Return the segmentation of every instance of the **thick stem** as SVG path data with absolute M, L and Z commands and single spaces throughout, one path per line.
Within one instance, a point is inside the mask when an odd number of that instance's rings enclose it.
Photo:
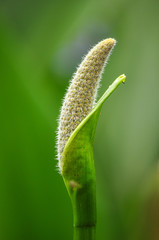
M 85 146 L 83 146 L 76 156 L 76 163 L 74 171 L 75 177 L 69 180 L 65 181 L 72 203 L 74 222 L 74 240 L 94 240 L 95 238 L 96 215 L 96 179 L 94 163 L 93 155 L 93 151 L 92 144 L 88 144 Z
M 73 240 L 95 240 L 96 230 L 96 228 L 94 227 L 74 227 L 74 236 Z
M 96 225 L 96 183 L 95 170 L 94 165 L 93 154 L 91 150 L 89 150 L 86 155 L 86 158 L 83 158 L 83 161 L 85 161 L 84 168 L 82 169 L 83 177 L 83 184 L 81 184 L 78 189 L 78 187 L 73 189 L 71 197 L 72 201 L 73 212 L 74 218 L 74 227 L 91 227 Z M 90 162 L 90 164 L 87 163 Z

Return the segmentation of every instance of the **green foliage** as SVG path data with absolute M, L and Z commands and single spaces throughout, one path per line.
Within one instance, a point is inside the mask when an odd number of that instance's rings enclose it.
M 64 179 L 67 188 L 72 201 L 73 208 L 74 214 L 74 227 L 91 226 L 96 226 L 96 178 L 94 166 L 93 148 L 94 136 L 97 122 L 101 108 L 104 102 L 117 87 L 121 83 L 125 81 L 125 75 L 120 75 L 122 76 L 118 77 L 105 93 L 99 100 L 93 109 L 90 113 L 79 125 L 72 134 L 67 142 L 62 154 L 61 161 L 61 165 L 62 175 Z

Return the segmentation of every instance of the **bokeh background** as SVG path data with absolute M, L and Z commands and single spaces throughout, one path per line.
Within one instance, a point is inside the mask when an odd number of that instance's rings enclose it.
M 56 166 L 56 137 L 57 121 L 62 100 L 71 77 L 82 58 L 93 45 L 104 38 L 113 37 L 118 41 L 104 73 L 99 93 L 99 97 L 118 75 L 125 73 L 127 77 L 126 84 L 118 88 L 103 106 L 102 112 L 98 123 L 94 147 L 97 178 L 97 205 L 98 211 L 97 240 L 107 239 L 112 240 L 155 240 L 159 239 L 159 106 L 159 5 L 159 1 L 155 0 L 82 0 L 78 1 L 50 0 L 0 0 L 0 7 L 0 132 L 0 240 L 53 240 L 72 239 L 72 212 L 71 203 L 64 185 L 62 178 L 58 173 Z

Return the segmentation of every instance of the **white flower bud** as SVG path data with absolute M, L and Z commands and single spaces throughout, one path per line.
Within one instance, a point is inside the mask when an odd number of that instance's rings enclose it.
M 60 161 L 62 153 L 66 143 L 73 132 L 81 122 L 90 112 L 94 106 L 96 99 L 97 94 L 97 90 L 99 86 L 99 83 L 103 69 L 112 49 L 116 42 L 114 39 L 109 38 L 100 42 L 94 47 L 90 50 L 80 65 L 71 82 L 63 102 L 63 106 L 62 106 L 59 120 L 58 135 L 58 160 Z

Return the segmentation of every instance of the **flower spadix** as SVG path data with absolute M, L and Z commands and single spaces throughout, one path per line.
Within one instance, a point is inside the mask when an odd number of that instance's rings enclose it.
M 60 162 L 61 156 L 65 145 L 69 137 L 79 124 L 88 114 L 92 109 L 95 103 L 97 92 L 98 86 L 99 88 L 99 83 L 104 66 L 116 42 L 114 39 L 109 38 L 99 43 L 91 49 L 84 59 L 74 75 L 64 99 L 63 105 L 61 111 L 59 122 L 58 135 L 58 158 Z M 61 169 L 60 163 L 59 166 Z
M 87 54 L 74 75 L 64 99 L 59 120 L 58 135 L 58 153 L 59 167 L 72 202 L 74 217 L 74 225 L 79 227 L 86 226 L 94 226 L 96 222 L 96 182 L 93 152 L 93 143 L 97 120 L 102 106 L 104 102 L 120 83 L 125 82 L 125 74 L 118 77 L 99 100 L 96 104 L 97 91 L 99 86 L 99 82 L 106 62 L 116 42 L 114 39 L 110 38 L 100 42 L 94 47 Z

